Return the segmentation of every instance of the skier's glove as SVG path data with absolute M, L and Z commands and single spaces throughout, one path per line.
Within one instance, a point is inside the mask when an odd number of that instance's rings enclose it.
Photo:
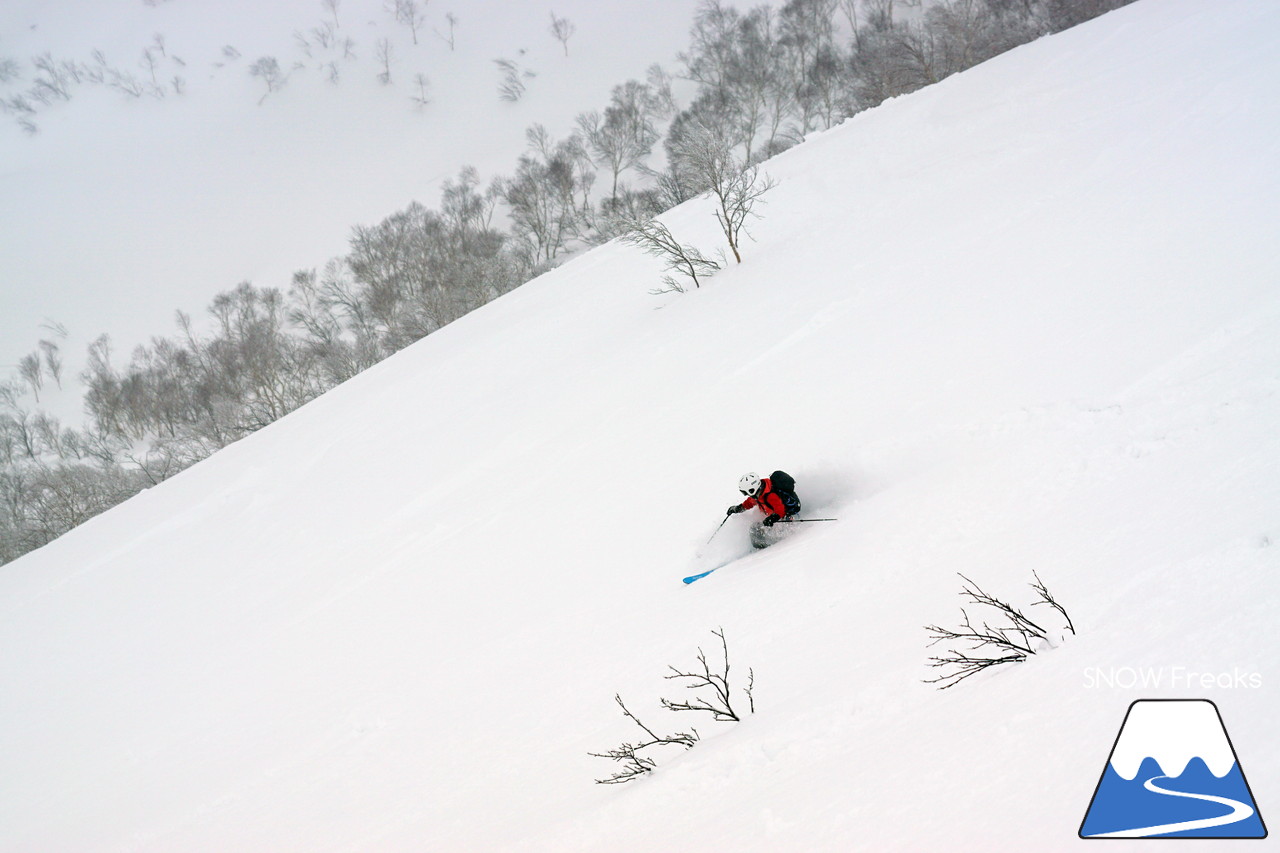
M 739 504 L 735 504 L 726 511 L 726 515 L 730 515 L 740 513 L 746 510 Z
M 771 515 L 764 519 L 763 524 L 764 526 L 769 527 L 773 526 L 777 522 L 781 519 L 781 516 L 775 514 Z

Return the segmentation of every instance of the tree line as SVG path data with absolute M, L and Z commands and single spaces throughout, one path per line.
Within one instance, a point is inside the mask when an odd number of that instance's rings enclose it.
M 754 182 L 759 162 L 886 99 L 914 91 L 1017 45 L 1124 5 L 1127 0 L 799 0 L 741 11 L 718 0 L 703 0 L 693 23 L 679 76 L 696 83 L 694 99 L 681 109 L 672 94 L 673 78 L 661 68 L 615 87 L 604 109 L 582 112 L 564 140 L 534 124 L 513 172 L 486 184 L 471 166 L 444 184 L 436 209 L 415 203 L 374 225 L 353 228 L 348 253 L 316 269 L 296 272 L 286 290 L 243 283 L 213 299 L 204 324 L 178 312 L 176 333 L 138 347 L 124 360 L 104 335 L 90 346 L 83 372 L 85 425 L 71 429 L 38 408 L 44 383 L 63 383 L 62 331 L 54 329 L 0 386 L 0 563 L 8 562 L 282 416 L 363 370 L 555 265 L 567 252 L 622 236 L 672 260 L 668 267 L 698 283 L 721 266 L 694 247 L 680 245 L 653 217 L 675 205 L 709 192 L 715 197 L 730 251 L 740 261 L 740 233 L 751 203 L 769 184 Z M 665 154 L 660 168 L 648 164 L 659 144 Z M 670 275 L 665 291 L 684 287 Z

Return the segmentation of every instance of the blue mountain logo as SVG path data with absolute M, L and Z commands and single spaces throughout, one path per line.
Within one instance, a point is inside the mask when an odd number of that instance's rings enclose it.
M 1138 700 L 1131 704 L 1078 834 L 1083 838 L 1176 838 L 1261 839 L 1268 835 L 1215 703 L 1207 700 Z

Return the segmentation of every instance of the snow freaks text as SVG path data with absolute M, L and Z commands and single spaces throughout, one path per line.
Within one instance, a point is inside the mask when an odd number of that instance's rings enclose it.
M 1084 671 L 1084 688 L 1089 689 L 1188 689 L 1208 690 L 1260 689 L 1263 683 L 1262 674 L 1236 667 L 1228 671 L 1207 672 L 1182 666 L 1140 667 L 1123 666 L 1119 667 L 1087 667 Z

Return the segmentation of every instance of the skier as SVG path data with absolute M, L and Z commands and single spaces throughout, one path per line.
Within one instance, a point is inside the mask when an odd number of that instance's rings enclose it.
M 757 508 L 764 514 L 763 520 L 752 525 L 750 532 L 752 545 L 757 548 L 764 548 L 780 539 L 779 534 L 771 529 L 777 522 L 799 513 L 801 509 L 800 501 L 794 490 L 796 481 L 783 471 L 776 471 L 768 478 L 761 479 L 756 473 L 747 473 L 739 480 L 739 491 L 746 496 L 744 501 L 728 508 L 726 516 Z

